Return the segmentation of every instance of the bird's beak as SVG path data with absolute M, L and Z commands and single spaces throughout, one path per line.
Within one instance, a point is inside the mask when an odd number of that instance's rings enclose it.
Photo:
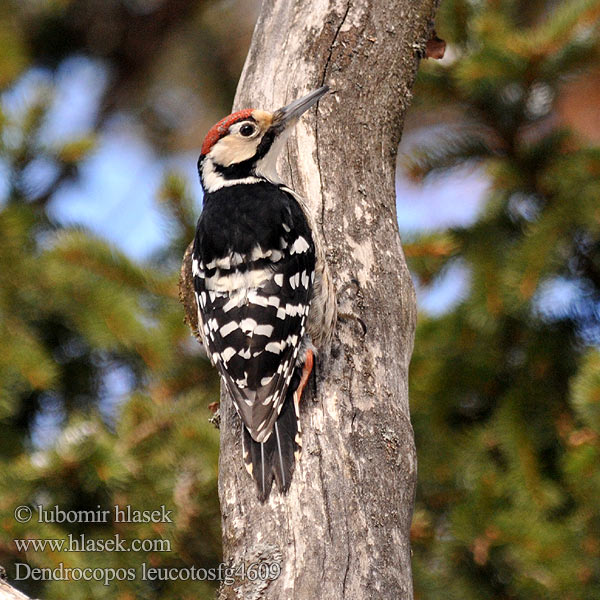
M 296 100 L 286 106 L 275 111 L 273 115 L 273 124 L 281 130 L 285 129 L 289 125 L 294 124 L 300 116 L 314 105 L 329 91 L 329 87 L 326 85 L 318 89 L 311 92 L 303 97 Z

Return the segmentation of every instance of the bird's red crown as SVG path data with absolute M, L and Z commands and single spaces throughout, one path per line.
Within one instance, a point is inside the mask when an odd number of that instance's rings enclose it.
M 233 113 L 222 119 L 211 128 L 204 139 L 201 149 L 202 156 L 208 154 L 213 146 L 228 132 L 230 126 L 239 121 L 247 119 L 251 116 L 255 109 L 246 109 Z

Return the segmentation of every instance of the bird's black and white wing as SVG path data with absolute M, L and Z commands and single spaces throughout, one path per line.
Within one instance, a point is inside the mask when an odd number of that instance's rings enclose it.
M 260 183 L 245 186 L 235 198 L 230 194 L 213 193 L 199 220 L 193 253 L 193 275 L 202 331 L 210 358 L 220 372 L 244 424 L 255 442 L 266 442 L 272 434 L 275 422 L 282 409 L 303 346 L 315 272 L 315 249 L 311 232 L 303 213 L 295 199 L 280 189 L 280 197 L 274 198 L 272 187 Z M 205 221 L 210 223 L 210 228 L 204 226 Z

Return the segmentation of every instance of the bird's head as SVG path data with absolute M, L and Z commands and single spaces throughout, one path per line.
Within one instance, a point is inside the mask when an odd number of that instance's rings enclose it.
M 236 112 L 223 119 L 211 128 L 203 142 L 198 167 L 202 185 L 206 192 L 212 192 L 222 187 L 264 179 L 276 182 L 278 178 L 275 166 L 277 157 L 287 134 L 301 115 L 314 105 L 329 90 L 328 86 L 324 86 L 272 113 L 258 109 L 247 109 Z

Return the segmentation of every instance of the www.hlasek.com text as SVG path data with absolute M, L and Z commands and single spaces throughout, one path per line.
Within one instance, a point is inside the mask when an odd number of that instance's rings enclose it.
M 13 540 L 15 547 L 19 553 L 34 552 L 44 552 L 49 551 L 54 553 L 59 552 L 171 552 L 171 543 L 169 539 L 158 538 L 152 539 L 130 539 L 122 538 L 118 533 L 108 538 L 91 538 L 82 533 L 78 535 L 68 534 L 66 538 L 50 539 L 42 539 L 30 538 Z

